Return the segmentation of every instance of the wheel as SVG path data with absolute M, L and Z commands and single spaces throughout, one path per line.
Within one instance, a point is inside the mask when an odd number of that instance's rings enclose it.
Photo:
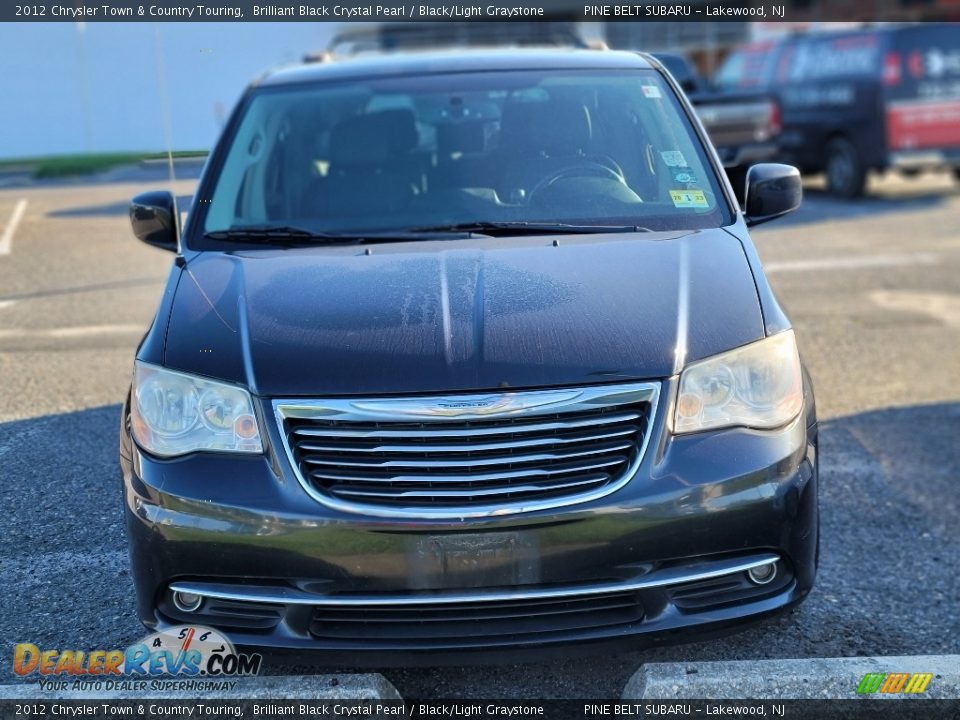
M 855 145 L 847 139 L 842 137 L 835 137 L 827 145 L 826 152 L 827 156 L 826 165 L 827 186 L 831 193 L 846 198 L 854 198 L 863 195 L 866 183 L 866 169 Z
M 952 170 L 953 177 L 959 182 L 960 182 L 960 167 L 953 167 Z

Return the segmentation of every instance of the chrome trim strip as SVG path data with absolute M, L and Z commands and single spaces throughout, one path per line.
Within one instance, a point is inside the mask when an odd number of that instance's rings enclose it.
M 472 458 L 461 460 L 443 460 L 439 459 L 421 460 L 387 460 L 371 462 L 337 461 L 335 457 L 325 460 L 308 459 L 314 455 L 309 455 L 303 460 L 310 466 L 332 467 L 336 469 L 361 469 L 418 468 L 439 468 L 484 467 L 533 462 L 549 462 L 570 460 L 626 450 L 633 448 L 633 442 L 621 442 L 617 444 L 600 446 L 586 450 L 579 450 L 571 452 L 547 452 L 524 455 L 507 455 L 490 458 Z M 464 474 L 464 478 L 469 479 L 471 474 Z
M 635 591 L 705 580 L 746 571 L 780 560 L 779 556 L 773 553 L 764 553 L 739 559 L 716 561 L 699 570 L 692 571 L 688 568 L 671 568 L 661 571 L 656 571 L 646 578 L 632 581 L 560 588 L 554 587 L 504 591 L 465 593 L 438 593 L 406 596 L 346 595 L 337 596 L 317 595 L 291 587 L 263 587 L 187 581 L 176 581 L 169 586 L 170 590 L 196 594 L 215 599 L 280 604 L 334 606 L 410 606 L 436 604 L 510 601 L 515 600 L 581 597 L 600 594 Z
M 530 480 L 547 479 L 554 475 L 572 472 L 583 472 L 602 468 L 621 463 L 622 458 L 608 461 L 592 462 L 585 465 L 579 465 L 571 470 L 570 467 L 554 469 L 541 468 L 509 471 L 499 471 L 483 473 L 473 473 L 469 475 L 447 476 L 413 475 L 409 474 L 395 475 L 389 477 L 371 478 L 363 478 L 340 474 L 333 471 L 312 470 L 310 477 L 326 478 L 348 482 L 368 482 L 375 485 L 384 481 L 434 483 L 457 482 L 461 483 L 467 478 L 472 481 L 504 480 L 529 478 Z
M 634 434 L 636 430 L 631 428 L 583 436 L 540 438 L 495 442 L 472 443 L 468 445 L 423 445 L 419 444 L 403 445 L 381 445 L 369 447 L 350 447 L 351 453 L 394 453 L 398 454 L 415 453 L 461 453 L 465 450 L 474 451 L 500 450 L 516 448 L 528 448 L 547 445 L 577 444 L 611 439 Z M 343 450 L 343 446 L 310 444 L 300 440 L 299 447 L 312 453 L 339 452 Z M 422 432 L 417 437 L 423 437 Z
M 450 497 L 462 497 L 466 494 L 460 490 L 453 491 L 433 488 L 424 490 L 411 489 L 396 493 L 378 492 L 374 487 L 369 490 L 364 489 L 344 490 L 340 494 L 361 498 L 366 497 L 381 497 L 394 498 L 398 497 L 411 498 Z M 515 492 L 531 492 L 544 489 L 535 485 L 512 485 L 493 488 L 471 490 L 470 496 L 487 496 L 491 497 L 508 494 Z M 551 485 L 550 490 L 557 490 L 586 485 L 595 484 L 603 480 L 604 476 L 600 475 L 587 479 Z
M 491 393 L 468 395 L 445 395 L 430 397 L 387 398 L 375 399 L 360 398 L 353 400 L 328 402 L 320 401 L 325 409 L 345 409 L 357 419 L 365 419 L 443 421 L 451 419 L 481 419 L 493 416 L 518 416 L 558 412 L 558 407 L 580 404 L 581 390 L 549 390 L 517 393 Z M 310 403 L 305 409 L 310 413 L 307 417 L 315 417 L 316 406 Z M 300 408 L 287 406 L 288 414 L 301 417 L 295 412 Z
M 645 455 L 656 418 L 661 383 L 644 382 L 624 384 L 589 386 L 571 389 L 398 398 L 343 398 L 322 400 L 276 399 L 272 403 L 278 432 L 289 463 L 299 483 L 312 498 L 331 509 L 374 517 L 405 519 L 462 519 L 500 516 L 558 508 L 592 501 L 610 494 L 623 487 L 636 473 Z M 363 422 L 380 421 L 399 421 L 442 422 L 451 420 L 488 419 L 503 416 L 513 418 L 579 411 L 641 402 L 649 403 L 647 427 L 633 461 L 622 476 L 602 487 L 563 497 L 459 508 L 421 506 L 391 507 L 348 501 L 319 492 L 302 474 L 295 459 L 284 425 L 285 417 Z
M 513 428 L 505 427 L 470 430 L 436 430 L 433 434 L 437 437 L 475 437 L 525 433 L 595 427 L 641 419 L 638 413 L 623 413 L 593 420 L 571 421 L 567 423 L 556 422 L 529 424 Z M 298 429 L 295 434 L 306 437 L 334 437 L 362 439 L 422 437 L 422 431 L 391 430 L 344 430 Z

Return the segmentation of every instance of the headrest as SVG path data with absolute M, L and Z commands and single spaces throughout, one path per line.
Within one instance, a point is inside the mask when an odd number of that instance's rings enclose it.
M 486 128 L 487 122 L 483 120 L 475 121 L 439 124 L 436 126 L 437 144 L 438 151 L 442 155 L 448 156 L 453 153 L 475 153 L 484 152 L 486 145 Z
M 331 131 L 330 144 L 330 156 L 331 164 L 344 165 L 366 165 L 384 163 L 392 157 L 407 152 L 418 144 L 418 136 L 414 114 L 411 110 L 402 108 L 381 111 L 349 118 L 335 125 Z
M 579 102 L 564 100 L 551 100 L 538 102 L 514 103 L 505 105 L 502 110 L 500 147 L 522 155 L 543 154 L 550 156 L 574 155 L 588 148 L 592 137 L 592 125 L 588 108 Z

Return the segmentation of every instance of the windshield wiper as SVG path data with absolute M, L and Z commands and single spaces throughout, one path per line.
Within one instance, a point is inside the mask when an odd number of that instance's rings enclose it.
M 354 240 L 354 236 L 343 236 L 336 234 L 312 231 L 307 229 L 293 226 L 236 226 L 228 229 L 208 232 L 204 234 L 207 239 L 215 240 L 251 242 L 292 241 L 298 242 L 335 240 L 340 241 Z
M 330 232 L 316 231 L 294 226 L 237 226 L 224 230 L 205 232 L 205 238 L 217 241 L 231 241 L 282 245 L 345 244 L 372 242 L 394 242 L 428 239 L 431 233 L 418 231 L 376 231 L 367 233 L 355 231 L 345 232 Z
M 357 244 L 371 242 L 397 242 L 445 238 L 453 235 L 466 236 L 473 234 L 492 236 L 548 235 L 561 234 L 592 234 L 638 232 L 650 232 L 648 228 L 631 225 L 583 225 L 560 223 L 544 223 L 521 221 L 472 221 L 461 223 L 393 230 L 365 232 L 360 231 L 338 232 L 315 231 L 296 226 L 264 225 L 236 226 L 228 229 L 206 232 L 205 238 L 217 241 L 232 241 L 287 246 L 321 244 Z
M 445 225 L 413 228 L 410 232 L 417 233 L 440 232 L 472 232 L 495 236 L 574 234 L 594 234 L 636 232 L 650 232 L 649 228 L 632 225 L 590 225 L 517 221 L 474 221 Z

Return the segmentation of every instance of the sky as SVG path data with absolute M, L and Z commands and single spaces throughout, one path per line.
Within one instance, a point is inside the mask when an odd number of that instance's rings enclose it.
M 163 85 L 169 99 L 169 130 L 174 150 L 208 149 L 216 139 L 222 123 L 248 83 L 270 67 L 298 62 L 306 51 L 323 50 L 337 27 L 334 23 L 83 23 L 0 23 L 0 159 L 88 152 L 165 150 L 167 132 L 162 109 Z M 158 57 L 162 58 L 163 77 L 158 70 Z

